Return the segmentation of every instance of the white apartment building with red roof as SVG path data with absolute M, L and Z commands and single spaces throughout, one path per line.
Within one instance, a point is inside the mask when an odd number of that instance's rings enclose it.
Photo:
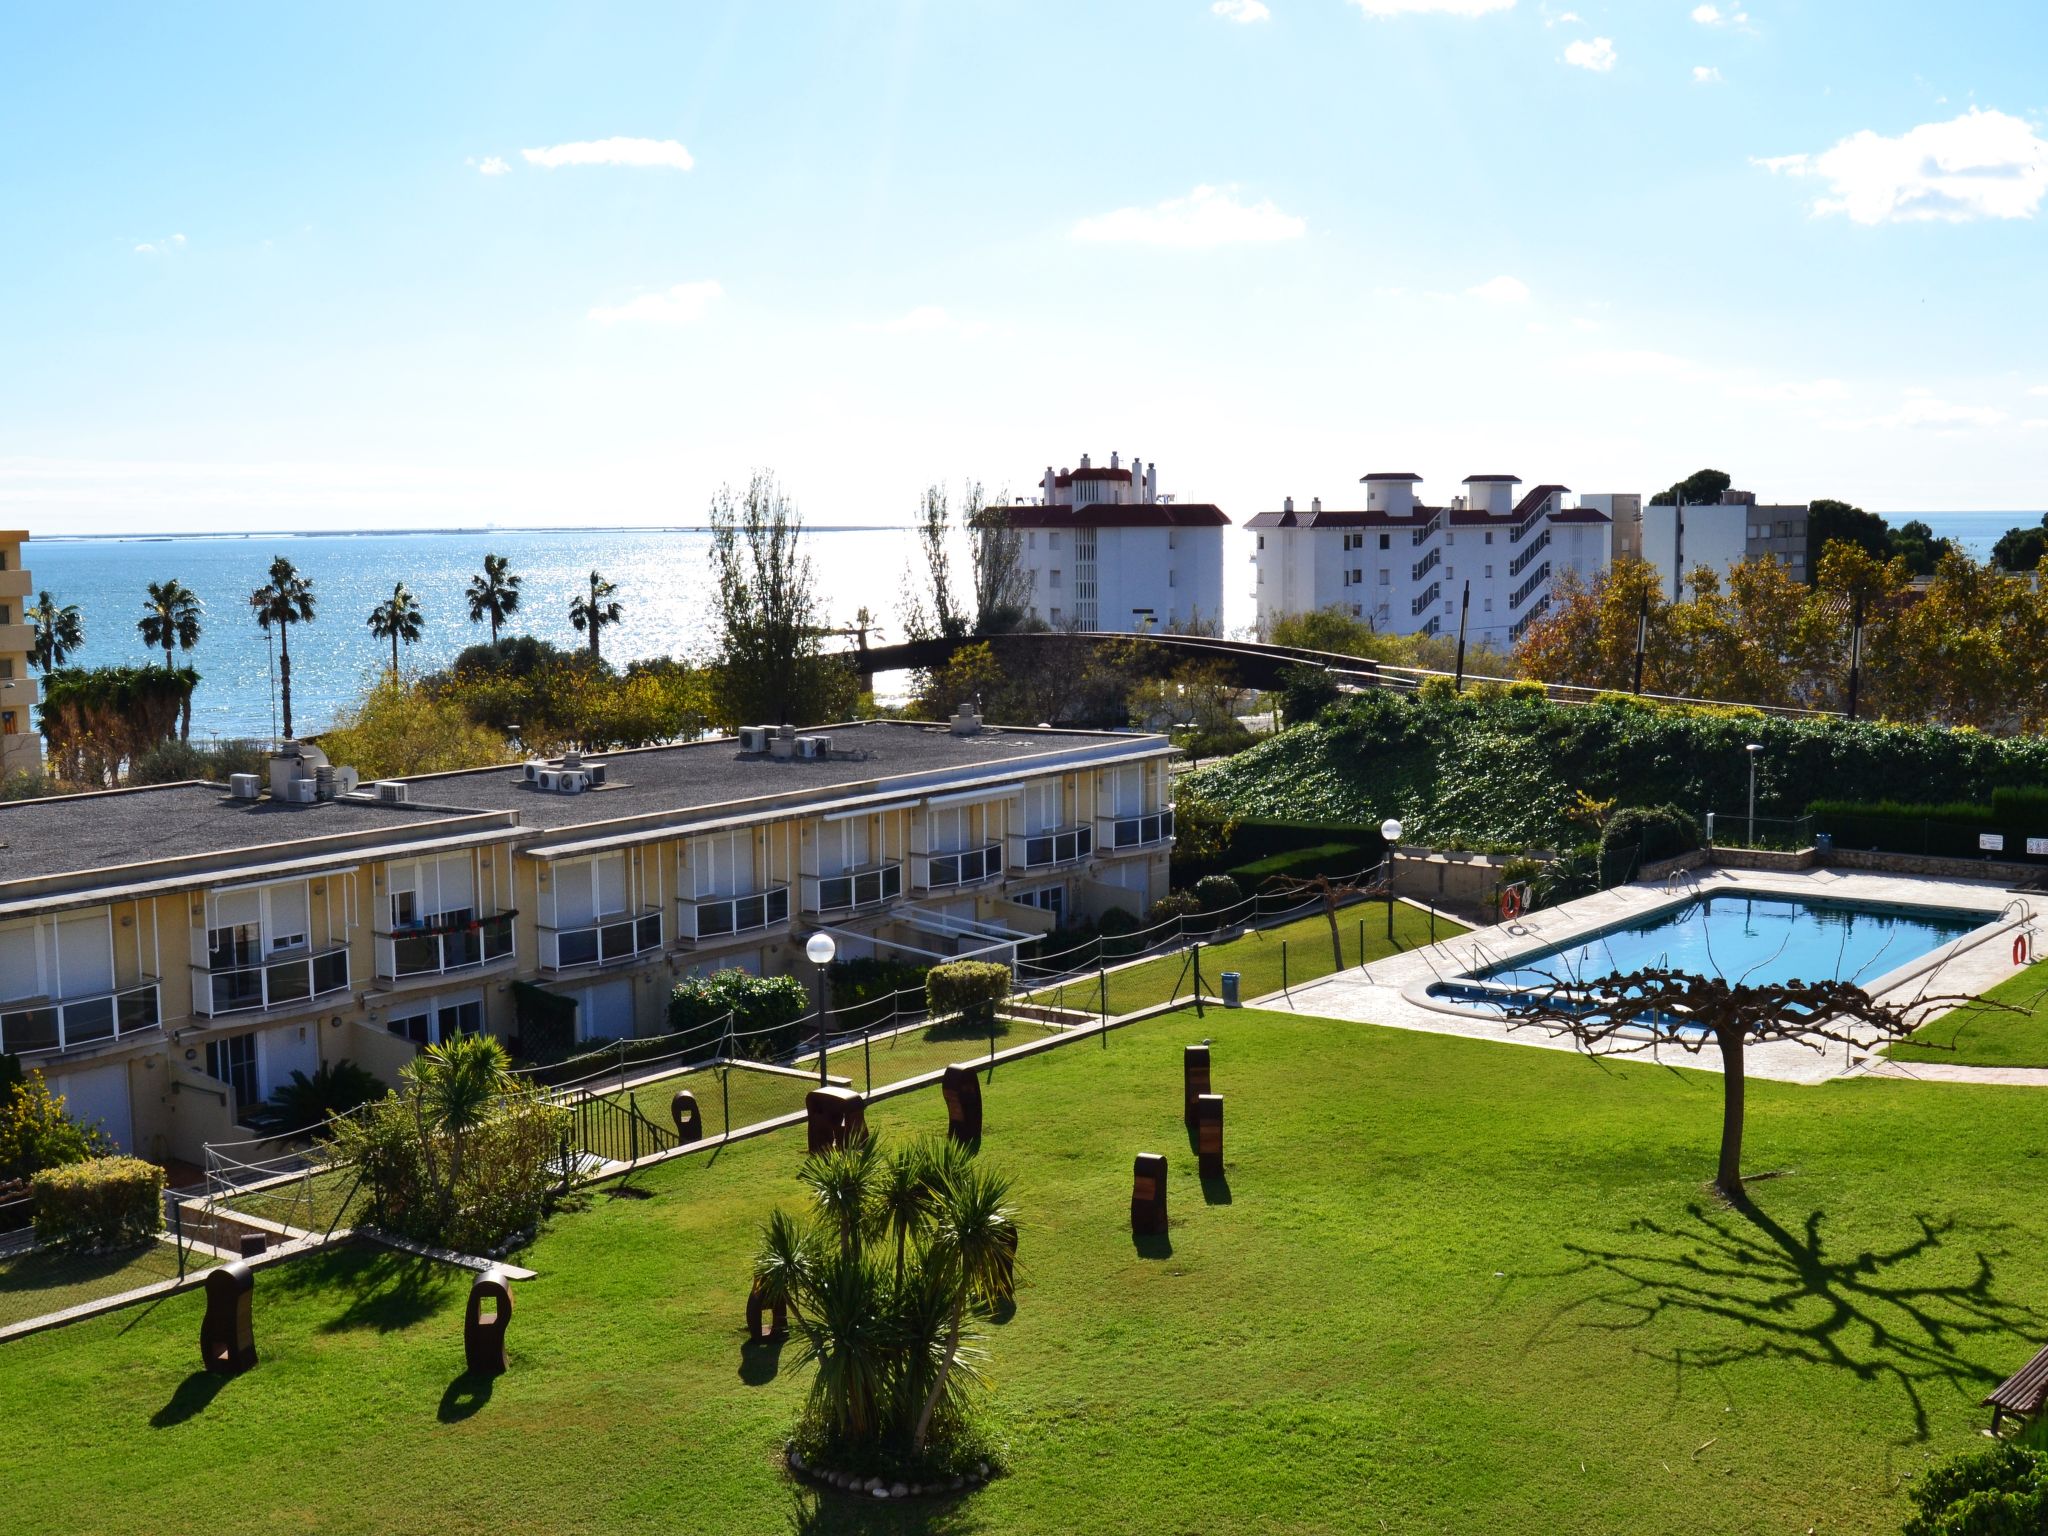
M 1421 475 L 1378 471 L 1364 476 L 1366 506 L 1356 510 L 1325 510 L 1319 497 L 1303 512 L 1287 497 L 1281 510 L 1260 512 L 1245 525 L 1252 538 L 1253 597 L 1258 631 L 1264 635 L 1280 617 L 1334 608 L 1389 633 L 1457 633 L 1460 607 L 1469 584 L 1468 639 L 1507 648 L 1551 606 L 1554 581 L 1568 569 L 1590 583 L 1609 563 L 1610 517 L 1596 505 L 1568 504 L 1569 487 L 1546 482 L 1522 493 L 1518 476 L 1491 474 L 1467 476 L 1462 493 L 1443 505 L 1429 505 L 1420 496 Z
M 1044 471 L 1039 501 L 997 508 L 1022 541 L 1021 555 L 1032 577 L 1029 617 L 1058 629 L 1123 632 L 1175 629 L 1221 631 L 1223 612 L 1223 535 L 1231 520 L 1215 505 L 1179 502 L 1158 492 L 1158 468 L 1134 457 L 1127 467 L 1114 452 L 1107 467 L 1094 466 L 1084 453 L 1077 468 Z

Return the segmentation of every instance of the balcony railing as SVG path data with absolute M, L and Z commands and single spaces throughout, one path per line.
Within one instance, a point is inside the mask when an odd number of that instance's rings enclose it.
M 808 876 L 804 878 L 804 910 L 818 914 L 849 912 L 886 903 L 901 896 L 903 888 L 903 868 L 901 862 L 892 862 L 871 868 L 829 876 Z
M 660 911 L 644 911 L 639 913 L 608 916 L 586 926 L 559 929 L 543 926 L 540 930 L 541 968 L 556 971 L 621 962 L 660 949 L 663 944 L 663 925 Z
M 1435 605 L 1440 596 L 1441 582 L 1432 582 L 1429 588 L 1411 601 L 1411 614 L 1418 617 Z
M 1086 859 L 1094 853 L 1094 829 L 1085 826 L 1061 830 L 1027 834 L 1013 840 L 1022 845 L 1019 855 L 1015 860 L 1017 867 L 1024 869 L 1039 869 Z
M 67 1000 L 0 1006 L 0 1054 L 17 1055 L 65 1050 L 131 1035 L 160 1025 L 158 984 L 153 979 L 128 989 Z
M 991 843 L 982 847 L 958 852 L 938 853 L 923 856 L 921 887 L 928 890 L 954 889 L 981 883 L 1000 876 L 1003 871 L 1003 851 L 1000 843 Z
M 1105 844 L 1106 850 L 1120 852 L 1150 847 L 1170 841 L 1174 835 L 1174 813 L 1171 809 L 1137 816 L 1109 819 L 1105 821 L 1106 837 Z
M 1518 577 L 1521 573 L 1551 542 L 1551 530 L 1546 526 L 1535 541 L 1515 557 L 1509 567 L 1509 578 Z
M 506 913 L 480 919 L 466 918 L 454 921 L 432 918 L 417 927 L 377 935 L 378 976 L 385 979 L 401 979 L 473 969 L 513 955 L 513 914 Z
M 1551 564 L 1546 560 L 1520 584 L 1510 596 L 1509 603 L 1510 609 L 1517 608 L 1549 578 L 1551 571 Z
M 727 898 L 679 899 L 679 940 L 686 943 L 710 941 L 773 928 L 787 922 L 790 915 L 790 895 L 788 886 L 775 886 L 761 892 Z
M 343 946 L 240 967 L 210 969 L 196 966 L 195 1010 L 210 1018 L 235 1013 L 285 1008 L 347 989 L 350 983 L 348 950 Z
M 1440 547 L 1431 550 L 1421 561 L 1415 563 L 1411 569 L 1411 580 L 1419 581 L 1440 562 L 1442 553 Z

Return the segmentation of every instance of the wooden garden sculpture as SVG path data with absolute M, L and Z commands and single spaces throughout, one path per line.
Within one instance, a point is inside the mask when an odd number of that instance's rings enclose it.
M 679 1144 L 686 1145 L 694 1143 L 702 1138 L 702 1117 L 693 1093 L 687 1090 L 678 1090 L 672 1098 L 671 1113 L 676 1129 Z
M 747 1306 L 747 1330 L 750 1340 L 783 1338 L 787 1332 L 787 1300 L 778 1296 L 771 1301 L 767 1296 L 761 1281 L 756 1280 L 749 1294 Z
M 1148 1153 L 1138 1155 L 1134 1164 L 1131 1222 L 1134 1235 L 1164 1235 L 1167 1230 L 1167 1161 L 1163 1154 Z
M 252 1323 L 253 1273 L 245 1262 L 237 1260 L 222 1265 L 207 1274 L 204 1286 L 206 1302 L 200 1337 L 203 1368 L 211 1373 L 231 1376 L 250 1370 L 257 1362 Z
M 512 1298 L 510 1286 L 503 1271 L 494 1267 L 478 1274 L 471 1286 L 465 1315 L 464 1337 L 467 1372 L 476 1375 L 498 1375 L 507 1369 L 506 1338 L 512 1313 Z M 487 1303 L 492 1308 L 489 1316 L 483 1311 Z
M 1204 1180 L 1224 1178 L 1223 1157 L 1223 1121 L 1224 1099 L 1219 1095 L 1204 1093 L 1197 1099 L 1197 1124 L 1196 1131 L 1199 1175 Z
M 954 1064 L 946 1067 L 942 1081 L 942 1091 L 947 1109 L 949 1137 L 954 1141 L 969 1144 L 978 1142 L 982 1134 L 983 1115 L 981 1082 L 976 1068 L 971 1065 Z
M 864 1119 L 864 1101 L 862 1095 L 848 1088 L 828 1086 L 811 1090 L 806 1097 L 809 1153 L 815 1155 L 860 1139 L 866 1134 Z
M 1183 1062 L 1184 1125 L 1191 1129 L 1197 1124 L 1197 1098 L 1210 1092 L 1211 1083 L 1210 1048 L 1206 1045 L 1191 1045 L 1184 1047 Z

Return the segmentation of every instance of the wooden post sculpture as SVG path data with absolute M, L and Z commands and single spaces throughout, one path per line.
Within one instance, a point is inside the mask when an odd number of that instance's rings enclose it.
M 203 1368 L 211 1373 L 232 1376 L 253 1368 L 258 1359 L 253 1340 L 252 1313 L 253 1273 L 245 1262 L 231 1261 L 208 1273 L 205 1280 L 206 1308 L 202 1323 L 200 1342 Z
M 866 1134 L 863 1096 L 851 1089 L 831 1086 L 811 1090 L 806 1097 L 808 1124 L 808 1151 L 814 1155 L 860 1139 Z
M 702 1138 L 702 1121 L 701 1114 L 693 1093 L 686 1090 L 679 1090 L 672 1096 L 671 1113 L 676 1129 L 679 1143 L 685 1145 L 694 1143 Z
M 470 1288 L 464 1328 L 464 1336 L 467 1372 L 477 1375 L 499 1375 L 507 1370 L 506 1338 L 512 1313 L 512 1298 L 509 1284 L 502 1270 L 494 1267 L 478 1274 Z M 492 1316 L 483 1315 L 485 1302 L 493 1303 Z
M 1163 1154 L 1147 1153 L 1136 1156 L 1134 1168 L 1131 1213 L 1133 1235 L 1164 1235 L 1167 1230 L 1167 1161 Z
M 757 1279 L 750 1292 L 747 1304 L 747 1329 L 749 1338 L 755 1340 L 783 1338 L 787 1331 L 787 1305 L 785 1300 L 779 1298 L 770 1303 L 765 1298 L 761 1284 Z
M 949 1135 L 952 1140 L 970 1144 L 978 1141 L 982 1135 L 983 1115 L 981 1082 L 974 1066 L 957 1064 L 946 1067 L 942 1082 L 942 1090 L 947 1109 Z
M 1184 1048 L 1184 1124 L 1192 1129 L 1197 1123 L 1197 1099 L 1211 1090 L 1211 1071 L 1210 1050 L 1207 1045 L 1189 1045 Z
M 1223 1157 L 1223 1122 L 1224 1100 L 1220 1095 L 1205 1093 L 1197 1099 L 1197 1143 L 1199 1176 L 1205 1180 L 1224 1178 Z

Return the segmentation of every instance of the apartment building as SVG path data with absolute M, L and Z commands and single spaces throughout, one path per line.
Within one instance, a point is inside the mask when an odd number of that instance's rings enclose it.
M 1429 505 L 1418 494 L 1423 477 L 1412 473 L 1375 472 L 1364 476 L 1366 506 L 1355 510 L 1325 510 L 1317 497 L 1303 513 L 1289 496 L 1279 511 L 1260 512 L 1245 525 L 1252 535 L 1253 599 L 1260 633 L 1284 616 L 1335 608 L 1391 634 L 1457 632 L 1460 603 L 1469 582 L 1468 638 L 1506 647 L 1550 607 L 1553 581 L 1567 569 L 1590 581 L 1607 566 L 1610 517 L 1595 504 L 1568 504 L 1569 487 L 1546 483 L 1522 493 L 1516 476 L 1491 474 L 1466 477 L 1463 492 L 1444 505 Z
M 1021 553 L 1031 577 L 1030 617 L 1056 628 L 1140 633 L 1153 629 L 1206 629 L 1220 633 L 1223 605 L 1223 531 L 1230 519 L 1213 504 L 1180 503 L 1158 491 L 1158 466 L 1135 459 L 1126 467 L 1114 452 L 1107 467 L 1094 466 L 1085 453 L 1078 468 L 1044 471 L 1040 501 L 997 508 L 1023 541 Z
M 130 1151 L 159 1160 L 199 1161 L 206 1143 L 248 1137 L 266 1099 L 298 1072 L 346 1057 L 390 1080 L 425 1045 L 469 1030 L 518 1037 L 522 982 L 572 1000 L 578 1040 L 661 1033 L 671 985 L 691 971 L 729 967 L 810 975 L 802 946 L 813 930 L 832 932 L 843 956 L 1005 958 L 1066 919 L 1143 908 L 1165 892 L 1173 831 L 1164 737 L 984 726 L 965 710 L 949 725 L 867 721 L 798 734 L 764 728 L 730 739 L 362 785 L 307 746 L 287 746 L 272 762 L 268 785 L 243 775 L 231 786 L 191 783 L 0 805 L 0 1043 Z
M 1774 558 L 1799 580 L 1807 579 L 1808 506 L 1758 503 L 1754 492 L 1727 490 L 1716 503 L 1637 506 L 1628 512 L 1617 506 L 1613 512 L 1614 558 L 1631 556 L 1645 560 L 1659 571 L 1666 597 L 1675 602 L 1684 595 L 1686 577 L 1699 566 L 1709 567 L 1725 579 L 1735 564 L 1745 559 Z
M 31 574 L 24 568 L 23 547 L 31 537 L 27 531 L 0 531 L 0 777 L 41 770 L 41 740 L 34 716 L 40 693 L 31 662 L 35 634 L 25 615 L 33 600 Z

